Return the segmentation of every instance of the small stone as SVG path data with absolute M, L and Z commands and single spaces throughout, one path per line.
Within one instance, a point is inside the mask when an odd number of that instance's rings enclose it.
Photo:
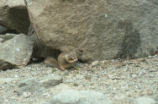
M 73 83 L 73 86 L 79 86 L 78 83 Z
M 91 76 L 87 75 L 86 74 L 85 79 L 91 81 Z
M 136 78 L 138 76 L 135 74 L 130 75 L 133 77 L 131 78 Z
M 155 100 L 149 97 L 144 96 L 142 97 L 141 97 L 134 99 L 134 102 L 133 100 L 131 104 L 157 104 Z
M 48 93 L 44 93 L 43 96 L 49 97 L 51 95 Z
M 54 87 L 55 86 L 61 83 L 62 83 L 63 79 L 61 76 L 52 74 L 53 75 L 45 76 L 47 77 L 42 77 L 40 81 L 43 87 L 44 86 L 46 88 Z
M 98 61 L 94 61 L 93 63 L 92 61 L 91 67 L 97 66 L 96 65 L 100 62 Z
M 24 92 L 23 95 L 26 99 L 27 98 L 31 96 L 31 93 L 29 92 Z

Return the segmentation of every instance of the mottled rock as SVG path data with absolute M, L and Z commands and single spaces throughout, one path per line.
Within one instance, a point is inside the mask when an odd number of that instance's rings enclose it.
M 21 81 L 18 83 L 18 87 L 19 89 L 18 90 L 19 94 L 23 94 L 26 95 L 23 93 L 27 93 L 31 92 L 31 93 L 35 92 L 39 92 L 43 91 L 43 88 L 38 80 L 34 78 L 29 78 L 31 79 L 26 79 Z
M 30 37 L 23 34 L 17 34 L 19 35 L 11 34 L 8 34 L 0 36 L 0 39 L 2 39 L 0 43 L 0 69 L 6 69 L 16 67 L 22 67 L 28 64 L 30 60 L 32 54 L 33 48 L 33 42 L 30 38 Z
M 34 46 L 32 58 L 34 62 L 35 59 L 35 61 L 40 59 L 43 58 L 52 57 L 57 58 L 58 54 L 59 56 L 60 51 L 55 49 L 52 49 L 43 44 L 42 43 L 38 38 L 35 32 L 33 26 L 32 28 L 32 24 L 29 26 L 28 37 L 29 35 L 34 42 Z
M 4 100 L 1 96 L 0 99 L 0 104 L 4 104 Z
M 112 104 L 112 102 L 103 94 L 98 92 L 92 91 L 85 91 L 69 90 L 65 90 L 67 91 L 62 91 L 62 92 L 54 96 L 53 97 L 50 102 L 50 104 Z
M 53 92 L 55 94 L 57 94 L 63 91 L 68 90 L 72 90 L 72 89 L 69 85 L 62 83 L 58 85 L 53 87 L 50 89 L 52 93 Z
M 62 83 L 63 80 L 61 76 L 57 75 L 53 75 L 55 74 L 47 76 L 41 77 L 37 77 L 26 79 L 23 80 L 18 83 L 18 90 L 19 94 L 22 94 L 26 96 L 31 92 L 31 93 L 38 92 L 42 92 L 46 89 L 51 88 L 61 83 Z
M 61 83 L 62 83 L 63 79 L 61 76 L 52 74 L 53 75 L 46 76 L 41 78 L 40 83 L 41 81 L 42 86 L 44 86 L 46 88 L 54 87 L 55 86 Z
M 30 24 L 28 15 L 27 10 L 25 5 L 24 0 L 0 0 L 0 24 L 5 26 L 9 28 L 10 29 L 14 30 L 20 33 L 27 33 L 29 24 Z
M 158 104 L 158 102 L 156 103 L 156 101 L 152 98 L 144 96 L 143 97 L 139 97 L 135 99 L 134 100 L 131 104 L 154 104 Z
M 111 0 L 52 0 L 46 0 L 48 1 L 40 0 L 29 0 L 28 4 L 28 8 L 32 22 L 37 34 L 39 40 L 49 47 L 53 49 L 57 49 L 61 51 L 77 49 L 79 52 L 79 59 L 83 61 L 92 60 L 110 59 L 119 57 L 124 58 L 129 58 L 142 57 L 146 56 L 151 55 L 158 51 L 157 46 L 158 48 L 158 28 L 157 30 L 158 24 L 158 14 L 157 7 L 158 1 L 156 0 L 118 0 L 117 1 Z
M 18 78 L 0 78 L 0 85 L 5 84 L 3 83 L 8 83 L 18 80 Z
M 8 30 L 6 27 L 0 25 L 0 34 L 1 34 Z

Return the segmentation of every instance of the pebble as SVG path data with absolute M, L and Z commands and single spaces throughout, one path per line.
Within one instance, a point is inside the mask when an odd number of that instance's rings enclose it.
M 31 93 L 29 92 L 23 92 L 23 96 L 26 98 L 30 97 L 31 95 Z

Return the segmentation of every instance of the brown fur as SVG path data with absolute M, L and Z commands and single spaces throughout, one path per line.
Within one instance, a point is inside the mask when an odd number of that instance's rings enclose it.
M 52 57 L 48 57 L 45 59 L 45 63 L 49 65 L 57 67 L 61 69 L 61 70 L 65 70 L 73 66 L 78 60 L 76 53 L 77 52 L 71 51 L 73 52 L 62 52 L 58 57 L 56 61 L 56 59 Z

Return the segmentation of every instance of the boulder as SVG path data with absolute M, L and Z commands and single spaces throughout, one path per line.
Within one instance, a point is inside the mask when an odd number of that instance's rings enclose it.
M 0 104 L 4 104 L 4 100 L 1 96 L 0 99 Z
M 25 79 L 19 82 L 18 85 L 18 91 L 19 95 L 22 95 L 23 93 L 30 92 L 28 93 L 40 92 L 40 93 L 44 91 L 44 89 L 41 85 L 39 81 L 35 78 L 28 78 L 30 79 Z
M 41 77 L 36 77 L 25 79 L 19 82 L 18 85 L 18 93 L 21 94 L 25 92 L 30 92 L 28 93 L 32 92 L 31 93 L 37 92 L 42 93 L 40 92 L 45 92 L 45 89 L 53 88 L 61 83 L 62 83 L 63 79 L 62 76 L 53 74 L 50 75 Z
M 43 61 L 43 58 L 50 57 L 52 57 L 57 58 L 60 53 L 60 51 L 55 49 L 50 49 L 52 48 L 48 47 L 44 44 L 42 44 L 42 43 L 38 38 L 32 25 L 32 23 L 29 27 L 29 30 L 27 35 L 31 37 L 31 38 L 34 42 L 33 49 L 32 61 L 36 61 L 34 62 L 39 61 L 42 59 Z
M 0 69 L 6 69 L 16 67 L 22 67 L 28 64 L 30 60 L 32 54 L 33 48 L 33 42 L 30 38 L 30 37 L 23 34 L 17 34 L 19 35 L 11 34 L 8 34 L 4 35 L 0 35 L 0 41 L 1 39 L 0 44 Z
M 27 6 L 31 20 L 37 36 L 40 41 L 45 45 L 53 49 L 58 49 L 56 50 L 64 51 L 68 50 L 70 51 L 76 49 L 79 53 L 79 60 L 84 61 L 98 60 L 118 58 L 129 58 L 144 57 L 149 55 L 153 55 L 154 53 L 158 51 L 158 28 L 157 30 L 158 24 L 158 10 L 157 12 L 158 6 L 158 1 L 156 0 L 110 0 L 49 0 L 27 0 Z
M 42 86 L 46 88 L 50 88 L 55 86 L 58 85 L 63 82 L 63 80 L 62 76 L 57 75 L 53 74 L 52 74 L 48 76 L 46 76 L 41 78 L 40 82 Z
M 84 91 L 70 90 L 67 90 L 63 91 L 56 95 L 51 99 L 49 104 L 112 104 L 112 102 L 103 94 L 98 92 L 92 91 Z
M 7 33 L 15 33 L 16 35 L 17 31 L 15 30 L 13 30 L 1 25 L 0 26 L 0 35 L 5 35 Z
M 139 97 L 133 100 L 131 104 L 157 104 L 158 102 L 156 102 L 153 98 L 145 96 L 141 96 L 143 97 Z
M 27 33 L 28 29 L 28 27 L 30 23 L 26 7 L 24 1 L 25 0 L 0 0 L 0 24 L 4 26 L 10 28 L 8 29 L 14 30 L 20 33 Z

